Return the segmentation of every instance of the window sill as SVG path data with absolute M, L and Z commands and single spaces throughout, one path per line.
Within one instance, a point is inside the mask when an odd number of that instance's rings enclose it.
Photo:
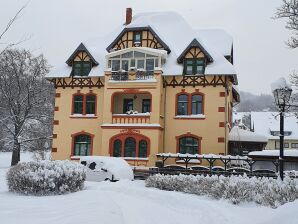
M 132 157 L 120 157 L 118 158 L 123 158 L 124 160 L 133 161 L 148 161 L 149 159 L 148 158 L 144 158 Z
M 130 117 L 128 116 L 135 117 L 150 117 L 150 113 L 138 113 L 134 114 L 112 114 L 113 117 Z
M 92 114 L 82 115 L 84 114 L 75 114 L 68 116 L 71 118 L 76 118 L 91 119 L 95 119 L 98 117 L 96 115 Z
M 175 119 L 188 120 L 204 120 L 206 118 L 204 114 L 200 114 L 196 115 L 177 115 L 173 118 Z

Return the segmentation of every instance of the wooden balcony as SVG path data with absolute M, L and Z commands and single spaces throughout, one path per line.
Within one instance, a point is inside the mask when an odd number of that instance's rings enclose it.
M 140 115 L 136 114 L 131 115 L 123 114 L 113 114 L 112 117 L 112 123 L 115 124 L 149 124 L 150 122 L 150 114 L 144 114 Z

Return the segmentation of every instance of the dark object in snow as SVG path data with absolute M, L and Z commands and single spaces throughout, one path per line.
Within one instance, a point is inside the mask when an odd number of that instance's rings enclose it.
M 94 163 L 93 161 L 89 166 L 90 169 L 93 170 L 95 169 L 96 165 L 95 161 Z
M 39 161 L 37 162 L 30 162 L 20 163 L 10 168 L 7 174 L 7 180 L 8 186 L 10 191 L 24 194 L 29 195 L 50 195 L 63 194 L 71 192 L 75 192 L 83 189 L 86 176 L 86 169 L 83 165 L 69 161 Z

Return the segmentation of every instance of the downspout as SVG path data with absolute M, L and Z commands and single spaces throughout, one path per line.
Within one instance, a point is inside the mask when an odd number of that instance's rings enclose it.
M 227 79 L 225 75 L 225 87 L 224 85 L 225 89 L 225 122 L 224 120 L 225 124 L 225 155 L 227 155 L 227 146 L 228 142 L 227 137 L 227 131 L 228 123 L 227 119 L 228 107 L 227 108 L 228 101 L 227 103 L 228 90 Z
M 164 81 L 163 79 L 167 77 L 162 76 L 162 88 L 164 88 L 164 93 L 163 98 L 164 104 L 163 102 L 164 106 L 163 104 L 164 108 L 163 119 L 164 120 L 163 125 L 164 126 L 163 133 L 163 147 L 162 152 L 165 153 L 165 140 L 166 124 L 166 94 L 167 86 L 163 87 L 164 83 L 163 81 Z

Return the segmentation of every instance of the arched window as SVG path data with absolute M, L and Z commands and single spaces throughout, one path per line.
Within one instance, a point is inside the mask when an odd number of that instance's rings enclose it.
M 118 139 L 114 141 L 113 148 L 113 157 L 121 157 L 121 154 L 122 144 L 121 140 Z
M 134 138 L 130 137 L 129 137 L 125 140 L 124 149 L 124 157 L 136 157 L 136 140 Z
M 138 157 L 142 158 L 146 158 L 147 156 L 147 141 L 143 140 L 142 140 L 140 141 L 139 142 L 139 148 Z
M 88 135 L 78 135 L 74 137 L 74 155 L 77 156 L 87 156 L 91 155 L 91 137 Z
M 83 104 L 84 100 L 84 96 L 82 95 L 75 95 L 73 98 L 73 103 L 74 105 L 73 110 L 73 114 L 83 114 L 83 108 L 84 108 Z
M 202 95 L 197 94 L 193 94 L 195 95 L 192 95 L 192 114 L 194 115 L 199 114 L 203 114 L 203 110 L 202 105 L 203 99 Z
M 183 154 L 187 153 L 192 154 L 198 154 L 199 152 L 199 140 L 197 138 L 191 137 L 186 136 L 186 137 L 179 138 L 179 153 L 183 153 Z
M 177 115 L 188 115 L 188 95 L 184 94 L 182 94 L 178 96 L 177 109 Z
M 87 95 L 86 98 L 86 114 L 95 114 L 96 102 L 96 96 L 94 95 Z

